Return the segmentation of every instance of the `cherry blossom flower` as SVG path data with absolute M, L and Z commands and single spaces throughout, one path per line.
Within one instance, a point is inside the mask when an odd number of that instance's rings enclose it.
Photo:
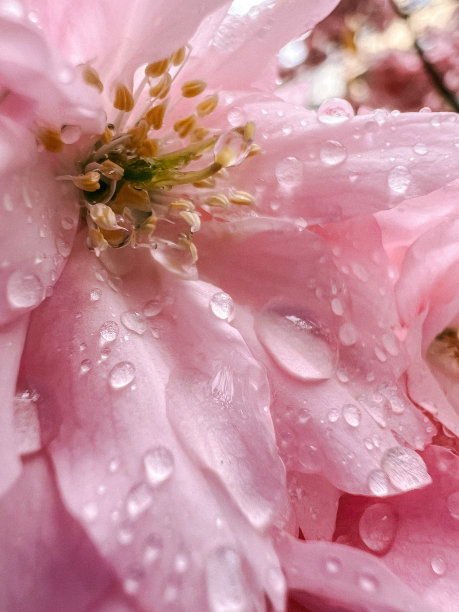
M 107 2 L 71 2 L 0 2 L 0 148 L 2 168 L 1 312 L 3 369 L 1 539 L 3 584 L 0 599 L 4 609 L 33 610 L 285 610 L 287 588 L 302 609 L 447 609 L 457 590 L 455 553 L 447 554 L 446 543 L 457 540 L 456 456 L 430 443 L 436 431 L 425 410 L 457 434 L 457 413 L 425 350 L 456 317 L 455 298 L 446 280 L 455 262 L 454 231 L 445 232 L 444 217 L 454 219 L 454 182 L 459 176 L 456 142 L 459 124 L 452 114 L 391 114 L 381 111 L 356 117 L 345 101 L 328 101 L 316 113 L 281 101 L 274 93 L 277 50 L 312 27 L 336 4 L 326 0 L 309 7 L 299 0 L 263 4 L 242 15 L 220 2 L 138 1 L 129 7 Z M 437 254 L 426 279 L 420 269 L 423 244 L 432 252 L 445 237 L 451 241 Z M 425 558 L 416 551 L 428 537 Z

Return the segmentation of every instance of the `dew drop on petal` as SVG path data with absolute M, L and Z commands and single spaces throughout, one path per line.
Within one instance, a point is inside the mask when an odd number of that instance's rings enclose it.
M 135 369 L 134 365 L 130 362 L 124 361 L 116 364 L 112 369 L 109 374 L 109 382 L 111 387 L 116 390 L 124 388 L 128 385 L 134 380 L 135 376 Z
M 328 574 L 335 575 L 339 574 L 341 572 L 342 568 L 342 564 L 340 560 L 338 558 L 334 557 L 330 557 L 326 559 L 325 564 L 325 568 Z
M 153 496 L 151 488 L 145 483 L 140 483 L 134 486 L 129 492 L 126 501 L 126 506 L 127 512 L 131 519 L 135 520 L 140 515 L 150 507 L 153 501 Z
M 450 514 L 452 518 L 457 519 L 459 520 L 459 491 L 457 491 L 450 494 L 447 499 L 447 507 Z
M 436 575 L 441 576 L 445 574 L 447 568 L 446 563 L 443 558 L 439 557 L 440 556 L 436 556 L 432 558 L 430 563 L 431 565 L 432 570 Z
M 143 307 L 143 315 L 148 318 L 151 318 L 156 316 L 162 311 L 163 307 L 163 302 L 160 300 L 155 299 L 147 301 Z
M 382 458 L 381 465 L 393 485 L 401 491 L 406 491 L 424 486 L 430 483 L 431 479 L 428 473 L 424 462 L 420 456 L 413 449 L 397 446 L 387 450 Z
M 396 166 L 389 172 L 388 179 L 388 185 L 391 190 L 395 193 L 400 194 L 405 194 L 410 184 L 411 180 L 411 176 L 409 171 L 406 167 L 402 166 Z
M 242 611 L 248 609 L 249 605 L 243 569 L 241 560 L 238 554 L 232 549 L 223 546 L 212 551 L 207 560 L 206 567 L 206 572 L 207 594 L 211 612 L 231 612 Z
M 370 490 L 373 495 L 381 497 L 387 495 L 389 491 L 389 484 L 388 479 L 385 473 L 381 470 L 373 470 L 368 477 L 368 485 Z
M 397 516 L 391 504 L 381 502 L 370 505 L 366 508 L 361 517 L 359 523 L 359 533 L 360 537 L 366 546 L 371 550 L 378 553 L 384 553 L 388 551 L 394 540 L 397 528 Z
M 101 344 L 110 343 L 116 340 L 119 333 L 119 328 L 118 324 L 114 321 L 106 321 L 99 330 L 100 340 Z
M 361 413 L 360 409 L 357 405 L 353 404 L 345 404 L 342 408 L 343 417 L 346 423 L 350 426 L 355 428 L 359 426 L 361 419 Z
M 341 325 L 338 332 L 339 338 L 341 342 L 344 346 L 350 346 L 354 345 L 357 341 L 358 337 L 358 333 L 356 327 L 352 323 L 346 322 Z
M 222 320 L 229 320 L 232 318 L 234 310 L 234 305 L 231 296 L 224 292 L 218 292 L 214 294 L 210 300 L 209 305 L 211 312 L 218 318 Z
M 12 273 L 7 282 L 6 290 L 8 302 L 12 308 L 32 308 L 38 305 L 44 299 L 44 288 L 40 279 L 34 274 L 28 274 L 20 271 L 16 271 Z
M 358 576 L 358 586 L 364 591 L 368 593 L 374 593 L 377 589 L 379 585 L 377 579 L 371 574 L 363 573 Z
M 326 124 L 336 125 L 347 121 L 354 116 L 354 111 L 352 105 L 346 100 L 338 98 L 331 98 L 321 104 L 317 112 L 317 118 L 321 123 Z
M 119 543 L 124 546 L 131 544 L 134 538 L 134 528 L 131 522 L 125 519 L 120 525 L 117 534 L 117 539 Z
M 92 366 L 92 362 L 88 359 L 86 359 L 82 361 L 80 365 L 80 374 L 84 375 L 90 371 Z
M 163 542 L 160 536 L 156 534 L 149 534 L 144 542 L 143 555 L 143 561 L 145 565 L 150 565 L 156 562 L 160 557 L 162 553 L 163 547 Z
M 302 183 L 303 177 L 303 165 L 301 161 L 294 157 L 288 157 L 278 162 L 275 168 L 275 173 L 278 183 L 282 186 L 289 188 L 294 187 Z
M 174 468 L 174 459 L 172 454 L 166 447 L 158 446 L 148 450 L 145 454 L 143 460 L 145 472 L 148 480 L 152 485 L 157 485 L 167 480 L 172 475 Z
M 268 305 L 255 317 L 255 328 L 258 338 L 273 359 L 282 369 L 294 377 L 304 381 L 316 381 L 329 379 L 335 373 L 337 362 L 337 347 L 336 342 L 329 332 L 316 323 L 311 315 L 297 308 L 292 308 L 282 305 Z
M 134 332 L 139 335 L 142 335 L 147 329 L 147 323 L 144 315 L 138 312 L 134 311 L 127 311 L 122 313 L 120 319 L 122 324 L 129 330 Z
M 339 420 L 340 414 L 340 413 L 338 409 L 334 408 L 329 411 L 327 416 L 329 421 L 332 423 L 334 423 Z
M 81 127 L 74 125 L 67 125 L 61 129 L 61 139 L 64 144 L 72 144 L 78 141 L 81 135 Z
M 338 165 L 342 163 L 346 160 L 347 155 L 347 151 L 345 146 L 338 141 L 328 140 L 321 146 L 320 151 L 320 158 L 323 163 L 327 165 L 332 166 Z
M 421 155 L 426 155 L 428 151 L 428 150 L 427 146 L 423 143 L 416 143 L 413 149 L 416 154 Z
M 87 522 L 91 522 L 95 521 L 99 513 L 99 509 L 96 503 L 94 502 L 87 502 L 89 503 L 85 504 L 82 510 L 83 517 Z
M 90 291 L 90 301 L 95 302 L 95 301 L 99 301 L 102 295 L 102 292 L 100 288 L 95 288 Z

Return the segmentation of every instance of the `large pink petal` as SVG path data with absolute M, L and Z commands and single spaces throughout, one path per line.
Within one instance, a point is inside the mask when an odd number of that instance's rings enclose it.
M 434 432 L 429 422 L 406 397 L 403 373 L 406 367 L 406 358 L 393 291 L 389 264 L 382 248 L 379 228 L 373 219 L 361 219 L 328 226 L 313 233 L 290 222 L 254 218 L 250 223 L 217 224 L 197 237 L 201 274 L 223 288 L 238 305 L 234 322 L 256 355 L 268 368 L 273 398 L 272 406 L 280 450 L 289 469 L 322 474 L 341 490 L 380 495 L 424 485 L 430 481 L 421 458 L 412 448 L 422 448 Z
M 160 601 L 203 611 L 219 602 L 219 597 L 233 597 L 259 608 L 266 589 L 277 610 L 283 603 L 282 579 L 268 538 L 262 534 L 275 517 L 284 487 L 283 468 L 277 456 L 269 412 L 266 378 L 237 333 L 228 323 L 212 315 L 208 300 L 217 290 L 200 283 L 160 283 L 147 250 L 118 252 L 123 269 L 115 262 L 108 262 L 111 268 L 123 273 L 123 280 L 107 273 L 98 260 L 81 245 L 76 248 L 51 300 L 42 305 L 33 318 L 23 361 L 23 378 L 39 392 L 42 430 L 55 466 L 60 489 L 70 511 L 81 520 L 99 550 L 108 559 L 123 582 L 125 591 L 150 610 Z M 41 340 L 46 328 L 46 346 Z
M 32 611 L 36 612 L 80 612 L 102 595 L 113 579 L 108 568 L 104 564 L 79 524 L 68 514 L 59 497 L 50 465 L 42 456 L 36 456 L 25 462 L 21 477 L 0 501 L 0 545 L 2 553 L 0 557 L 0 609 L 18 612 Z

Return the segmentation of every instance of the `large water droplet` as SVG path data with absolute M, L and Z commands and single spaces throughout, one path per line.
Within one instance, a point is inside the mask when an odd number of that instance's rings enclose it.
M 240 557 L 236 552 L 229 548 L 223 546 L 214 550 L 210 555 L 207 561 L 206 569 L 207 592 L 210 609 L 214 612 L 241 612 L 248 609 L 247 591 L 245 582 L 244 573 Z
M 134 311 L 127 311 L 122 313 L 120 319 L 122 324 L 129 330 L 134 332 L 139 335 L 142 335 L 147 329 L 147 323 L 145 317 L 141 313 Z
M 337 98 L 332 98 L 327 100 L 321 104 L 317 112 L 317 117 L 320 122 L 324 124 L 329 124 L 336 125 L 347 121 L 354 116 L 354 112 L 353 108 L 349 102 L 343 99 Z
M 134 486 L 129 492 L 126 501 L 126 507 L 128 514 L 132 519 L 136 519 L 141 514 L 151 506 L 153 499 L 152 489 L 145 483 L 140 483 Z
M 411 180 L 411 176 L 409 171 L 406 167 L 402 166 L 396 166 L 389 172 L 388 179 L 388 184 L 390 189 L 394 192 L 398 194 L 404 194 L 407 190 L 410 184 Z
M 214 294 L 210 300 L 209 305 L 211 312 L 218 318 L 224 320 L 229 320 L 232 318 L 234 310 L 234 305 L 231 296 L 224 292 L 218 292 Z
M 126 362 L 120 362 L 113 367 L 109 374 L 109 383 L 113 389 L 120 389 L 125 387 L 133 381 L 135 377 L 135 369 L 134 365 L 130 362 L 124 361 Z
M 424 461 L 413 449 L 397 446 L 387 450 L 382 458 L 381 465 L 393 485 L 400 490 L 406 491 L 424 486 L 430 483 L 431 479 L 428 473 Z
M 386 475 L 383 471 L 379 470 L 373 470 L 368 477 L 368 485 L 370 490 L 373 495 L 381 497 L 387 495 L 389 491 L 389 484 L 388 479 Z
M 361 418 L 361 413 L 360 409 L 357 405 L 351 404 L 345 404 L 342 408 L 343 417 L 346 423 L 351 426 L 355 428 L 359 426 Z
M 78 141 L 81 135 L 81 127 L 74 125 L 65 125 L 61 130 L 61 140 L 66 144 L 72 144 Z
M 157 316 L 162 310 L 164 305 L 163 301 L 157 299 L 153 299 L 146 302 L 143 308 L 143 313 L 145 317 L 150 318 Z
M 158 485 L 171 477 L 174 467 L 174 459 L 172 453 L 166 448 L 162 446 L 158 446 L 147 451 L 144 456 L 144 466 L 147 478 L 152 485 Z
M 101 327 L 99 331 L 100 339 L 100 344 L 110 343 L 116 340 L 119 333 L 119 328 L 118 324 L 114 321 L 106 321 Z
M 452 517 L 452 518 L 457 519 L 459 520 L 459 491 L 457 491 L 450 494 L 447 499 L 447 507 L 449 512 Z
M 292 188 L 302 183 L 303 177 L 303 163 L 295 157 L 288 157 L 278 162 L 275 168 L 275 174 L 278 181 L 283 187 Z
M 431 567 L 433 571 L 436 575 L 441 576 L 445 574 L 447 568 L 446 563 L 442 557 L 437 556 L 431 559 Z
M 7 282 L 6 292 L 9 303 L 12 308 L 32 308 L 38 305 L 44 299 L 44 288 L 40 279 L 34 274 L 28 274 L 21 271 L 16 271 L 12 273 Z
M 394 540 L 397 527 L 397 517 L 391 504 L 382 502 L 373 504 L 366 508 L 359 521 L 359 533 L 362 540 L 367 547 L 371 550 L 378 553 L 384 553 L 388 551 Z
M 340 141 L 329 140 L 322 145 L 320 149 L 320 158 L 323 163 L 327 165 L 332 166 L 338 165 L 342 163 L 346 160 L 347 155 L 347 151 L 344 145 L 339 142 Z
M 337 362 L 337 348 L 336 343 L 330 333 L 315 322 L 312 316 L 297 308 L 274 304 L 266 306 L 255 318 L 255 330 L 260 341 L 277 364 L 289 374 L 303 381 L 313 381 L 326 380 L 334 374 Z
M 350 346 L 354 345 L 357 341 L 358 337 L 358 333 L 356 327 L 352 323 L 346 322 L 340 326 L 339 331 L 339 338 L 341 342 L 344 346 Z

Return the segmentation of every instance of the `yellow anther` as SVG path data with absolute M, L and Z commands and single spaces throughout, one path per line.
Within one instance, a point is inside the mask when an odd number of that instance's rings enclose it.
M 39 128 L 37 131 L 37 136 L 40 141 L 46 150 L 53 153 L 61 152 L 64 143 L 61 139 L 60 131 L 54 129 L 48 128 Z
M 90 216 L 93 222 L 102 230 L 110 230 L 115 229 L 117 225 L 116 216 L 112 209 L 105 204 L 98 203 L 91 206 L 90 211 Z
M 123 177 L 124 173 L 124 169 L 120 166 L 111 160 L 107 159 L 100 165 L 99 172 L 104 176 L 110 179 L 118 181 Z
M 146 136 L 148 132 L 150 127 L 148 123 L 144 118 L 138 122 L 136 126 L 130 129 L 128 132 L 131 136 L 130 140 L 129 142 L 131 146 L 136 147 L 142 143 Z
M 180 200 L 176 200 L 169 204 L 169 209 L 172 210 L 177 210 L 194 211 L 195 207 L 193 203 L 189 200 L 183 199 L 178 199 Z
M 175 122 L 173 128 L 178 134 L 181 138 L 185 138 L 192 130 L 196 123 L 196 118 L 193 114 L 189 116 Z
M 75 186 L 80 189 L 89 192 L 93 192 L 97 191 L 100 187 L 100 176 L 99 172 L 95 171 L 90 171 L 85 174 L 74 177 L 71 179 Z
M 134 188 L 128 183 L 124 183 L 116 197 L 111 203 L 112 208 L 117 214 L 121 214 L 125 207 L 147 212 L 151 212 L 151 202 L 148 193 L 144 190 Z
M 196 110 L 199 117 L 207 116 L 213 112 L 216 107 L 218 103 L 218 96 L 215 92 L 214 94 L 208 96 L 197 105 Z
M 235 151 L 232 147 L 228 145 L 224 145 L 220 151 L 216 154 L 215 159 L 216 163 L 220 164 L 223 168 L 231 165 L 234 161 L 236 157 Z
M 103 90 L 103 85 L 99 77 L 98 73 L 95 69 L 88 65 L 83 68 L 83 78 L 86 83 L 98 89 L 101 94 Z
M 88 235 L 90 246 L 94 249 L 101 251 L 105 250 L 108 246 L 108 242 L 105 239 L 100 229 L 93 228 L 89 228 Z
M 156 98 L 158 97 L 162 99 L 167 96 L 169 92 L 171 87 L 172 79 L 169 73 L 165 73 L 162 77 L 155 85 L 150 88 L 149 93 L 152 98 Z
M 151 234 L 155 231 L 157 223 L 156 217 L 152 215 L 142 224 L 141 229 L 149 234 Z
M 179 236 L 178 242 L 178 246 L 179 246 L 187 250 L 189 250 L 192 258 L 192 262 L 193 264 L 197 262 L 198 258 L 198 254 L 197 249 L 192 240 L 189 238 L 185 236 Z
M 177 66 L 183 63 L 184 60 L 186 55 L 186 48 L 187 47 L 183 46 L 172 54 L 170 58 L 171 61 L 174 66 Z
M 148 64 L 145 69 L 145 73 L 147 77 L 155 78 L 160 76 L 165 73 L 169 65 L 169 58 L 164 58 L 164 59 Z
M 200 216 L 196 212 L 188 211 L 180 211 L 180 215 L 184 220 L 190 227 L 191 233 L 199 231 L 201 224 Z
M 245 141 L 248 142 L 252 141 L 255 134 L 255 123 L 252 121 L 248 121 L 244 127 L 244 129 L 243 136 Z
M 262 150 L 260 146 L 254 143 L 252 143 L 247 154 L 247 157 L 251 157 L 256 155 L 260 153 L 261 151 Z
M 199 188 L 214 188 L 216 184 L 215 178 L 212 176 L 205 179 L 193 183 L 193 186 Z
M 109 125 L 106 125 L 105 129 L 103 134 L 101 135 L 100 140 L 103 144 L 107 144 L 108 143 L 113 139 L 114 131 L 113 127 L 109 127 Z
M 129 232 L 123 228 L 108 230 L 102 230 L 101 229 L 103 236 L 110 246 L 114 248 L 118 248 L 125 245 L 128 241 L 130 237 Z
M 191 135 L 191 137 L 193 141 L 201 141 L 203 140 L 209 135 L 210 131 L 206 128 L 202 126 L 197 126 L 192 130 Z
M 115 98 L 113 104 L 115 108 L 122 111 L 129 112 L 133 109 L 134 105 L 134 99 L 132 94 L 126 86 L 122 84 L 118 84 L 115 91 Z
M 255 200 L 254 196 L 248 192 L 244 191 L 236 191 L 229 195 L 229 199 L 231 203 L 238 205 L 252 205 Z
M 183 97 L 189 98 L 194 97 L 198 95 L 203 92 L 207 85 L 205 81 L 197 79 L 187 81 L 182 84 L 182 93 Z
M 151 139 L 145 139 L 137 148 L 138 154 L 143 157 L 155 157 L 159 150 L 159 145 L 157 140 Z
M 230 202 L 228 198 L 225 194 L 213 194 L 213 195 L 207 198 L 206 200 L 206 204 L 210 206 L 227 208 L 230 206 Z
M 160 104 L 153 107 L 146 113 L 145 118 L 150 125 L 156 130 L 159 130 L 162 126 L 166 109 L 167 101 L 165 101 Z

